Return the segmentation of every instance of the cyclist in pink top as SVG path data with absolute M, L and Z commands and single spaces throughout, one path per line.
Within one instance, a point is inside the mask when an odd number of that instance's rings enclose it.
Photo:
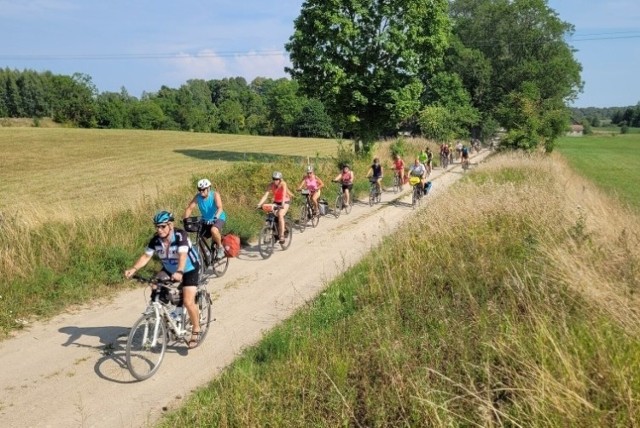
M 279 206 L 279 209 L 277 213 L 279 227 L 278 228 L 280 234 L 279 239 L 280 244 L 284 244 L 285 240 L 284 236 L 285 226 L 284 217 L 288 210 L 290 205 L 290 199 L 293 195 L 288 188 L 287 184 L 283 179 L 282 172 L 276 171 L 272 175 L 272 181 L 267 188 L 265 193 L 257 205 L 257 208 L 260 208 L 271 194 L 273 198 L 273 204 Z
M 350 168 L 348 164 L 344 164 L 340 173 L 335 177 L 333 181 L 340 182 L 342 186 L 342 190 L 346 198 L 345 205 L 349 205 L 351 203 L 351 199 L 350 192 L 352 189 L 355 178 L 355 176 L 353 172 Z
M 308 165 L 306 170 L 306 174 L 301 181 L 297 189 L 299 191 L 303 189 L 303 187 L 308 190 L 312 198 L 314 214 L 317 214 L 319 210 L 318 201 L 321 193 L 321 189 L 324 187 L 324 183 L 320 178 L 315 175 L 312 165 Z

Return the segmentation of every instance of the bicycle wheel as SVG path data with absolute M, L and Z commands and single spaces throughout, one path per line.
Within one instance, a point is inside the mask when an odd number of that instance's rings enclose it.
M 200 240 L 196 246 L 196 251 L 198 256 L 199 262 L 199 276 L 201 282 L 205 282 L 210 278 L 211 272 L 207 270 L 209 266 L 205 257 L 205 251 L 209 250 L 202 247 L 207 245 L 206 243 Z
M 306 204 L 302 207 L 298 225 L 299 229 L 302 233 L 306 229 L 309 213 L 307 204 Z
M 370 190 L 369 197 L 369 206 L 373 206 L 373 204 L 375 201 L 376 196 L 375 195 L 376 193 L 374 189 L 373 188 Z
M 136 321 L 129 334 L 126 346 L 126 362 L 129 370 L 133 377 L 140 381 L 147 379 L 156 373 L 163 359 L 166 350 L 167 342 L 167 333 L 164 321 L 160 318 L 155 313 L 144 315 Z
M 284 244 L 280 244 L 282 249 L 285 250 L 289 247 L 292 241 L 293 229 L 293 223 L 289 218 L 285 218 L 285 242 Z
M 226 272 L 228 268 L 229 262 L 229 257 L 226 256 L 226 254 L 220 258 L 217 255 L 217 244 L 213 250 L 215 253 L 213 253 L 213 260 L 211 266 L 214 275 L 219 278 L 223 276 Z
M 376 194 L 375 203 L 380 203 L 381 201 L 381 191 L 376 191 Z
M 274 231 L 271 225 L 267 225 L 263 227 L 260 233 L 258 245 L 260 255 L 265 259 L 269 258 L 273 253 L 276 239 L 274 235 Z
M 339 194 L 336 198 L 334 211 L 334 215 L 337 219 L 341 214 L 341 213 L 343 206 L 343 198 L 342 194 Z
M 353 204 L 352 205 L 352 200 L 350 200 L 349 204 L 344 204 L 344 200 L 343 203 L 343 204 L 346 214 L 349 214 L 351 211 Z
M 199 312 L 200 335 L 198 343 L 193 349 L 199 346 L 204 340 L 209 330 L 211 319 L 211 302 L 210 295 L 204 287 L 199 287 L 195 297 Z M 190 332 L 192 328 L 189 316 L 185 310 L 183 314 L 184 318 L 185 331 Z M 190 339 L 188 333 L 184 340 L 188 342 Z
M 394 178 L 393 192 L 396 193 L 397 193 L 401 190 L 400 185 L 400 178 L 397 174 Z
M 315 228 L 319 223 L 320 216 L 318 211 L 314 214 L 312 210 L 311 212 L 311 219 L 310 217 L 312 227 Z
M 415 209 L 417 206 L 419 201 L 419 197 L 418 192 L 419 192 L 417 184 L 413 186 L 412 197 L 412 207 Z

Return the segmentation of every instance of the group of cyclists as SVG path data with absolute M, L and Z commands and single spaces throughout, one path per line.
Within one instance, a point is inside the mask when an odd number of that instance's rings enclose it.
M 172 213 L 162 209 L 156 213 L 153 218 L 155 233 L 148 243 L 143 253 L 123 275 L 130 279 L 156 255 L 161 262 L 162 268 L 156 275 L 157 280 L 171 280 L 179 283 L 183 294 L 183 305 L 191 319 L 192 331 L 188 346 L 192 349 L 199 344 L 200 330 L 198 310 L 195 300 L 196 291 L 200 281 L 198 256 L 185 230 L 174 226 L 175 219 Z M 183 213 L 183 219 L 189 218 L 194 209 L 198 207 L 202 220 L 208 227 L 205 231 L 205 237 L 210 238 L 217 244 L 220 258 L 224 257 L 224 248 L 222 244 L 222 232 L 227 219 L 220 193 L 213 188 L 210 180 L 203 178 L 197 182 L 197 192 L 189 202 Z M 409 177 L 418 177 L 417 185 L 422 187 L 424 194 L 428 193 L 431 184 L 427 179 L 433 168 L 432 164 L 433 152 L 427 147 L 414 158 L 414 163 L 407 168 L 401 156 L 396 153 L 393 157 L 393 169 L 402 189 Z M 256 207 L 260 208 L 268 199 L 279 208 L 277 213 L 280 244 L 285 242 L 285 216 L 289 210 L 293 194 L 279 170 L 272 173 L 272 179 Z M 306 189 L 311 197 L 313 214 L 318 216 L 321 191 L 325 186 L 323 180 L 315 174 L 313 167 L 309 165 L 296 190 L 300 191 Z M 352 190 L 355 179 L 355 175 L 348 164 L 344 164 L 332 181 L 340 183 L 345 205 L 352 203 Z M 377 191 L 382 192 L 383 167 L 376 156 L 370 167 L 366 177 L 377 186 Z M 469 151 L 460 142 L 460 148 L 455 148 L 462 160 L 468 159 Z M 449 144 L 441 144 L 440 154 L 449 156 L 450 148 Z

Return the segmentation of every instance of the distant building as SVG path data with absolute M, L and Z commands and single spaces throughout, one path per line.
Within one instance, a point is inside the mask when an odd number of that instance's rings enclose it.
M 567 132 L 567 136 L 583 136 L 584 132 L 584 126 L 580 124 L 573 124 L 569 126 L 569 131 Z

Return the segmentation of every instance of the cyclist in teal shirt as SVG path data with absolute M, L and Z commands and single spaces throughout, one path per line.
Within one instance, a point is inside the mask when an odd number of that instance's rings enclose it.
M 183 218 L 188 218 L 195 207 L 197 206 L 201 214 L 203 221 L 211 227 L 204 236 L 208 238 L 211 236 L 217 245 L 219 259 L 224 257 L 224 249 L 221 242 L 222 236 L 222 230 L 226 222 L 227 217 L 223 209 L 220 193 L 215 191 L 212 187 L 211 182 L 207 179 L 201 179 L 197 184 L 198 192 L 190 202 L 186 208 L 184 213 Z

